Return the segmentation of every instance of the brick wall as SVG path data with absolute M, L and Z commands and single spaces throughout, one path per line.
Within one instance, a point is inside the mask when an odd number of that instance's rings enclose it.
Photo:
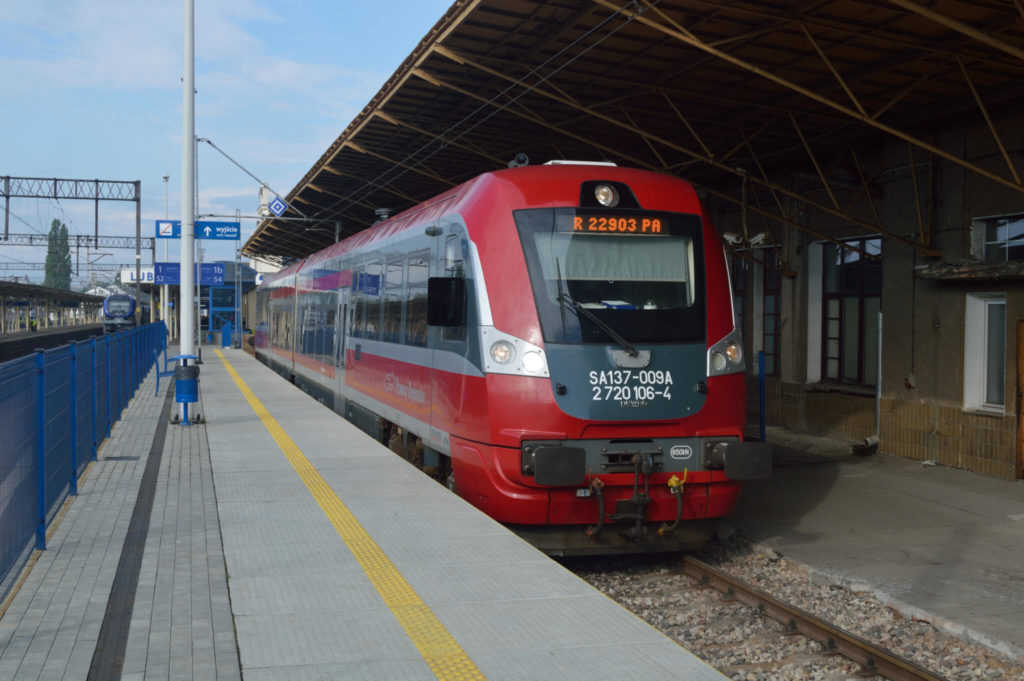
M 1015 479 L 1016 421 L 1012 416 L 999 417 L 964 411 L 958 407 L 904 401 L 882 398 L 878 451 L 919 461 L 933 460 L 940 464 L 1006 479 Z M 803 385 L 768 379 L 766 383 L 766 422 L 771 425 L 779 425 L 816 435 L 858 441 L 875 433 L 875 397 L 866 395 L 808 390 Z M 747 404 L 748 434 L 757 435 L 759 417 L 757 379 L 748 380 Z
M 956 407 L 883 399 L 880 441 L 880 451 L 915 460 L 934 460 L 940 464 L 1007 479 L 1015 478 L 1016 420 L 1011 417 L 994 416 L 968 412 Z
M 779 425 L 813 434 L 850 440 L 862 440 L 875 432 L 875 400 L 873 396 L 869 396 L 837 392 L 809 391 L 802 384 L 786 383 L 769 377 L 766 381 L 766 422 L 771 425 Z M 748 381 L 747 408 L 748 423 L 752 423 L 756 431 L 759 417 L 758 402 L 758 383 L 756 378 Z

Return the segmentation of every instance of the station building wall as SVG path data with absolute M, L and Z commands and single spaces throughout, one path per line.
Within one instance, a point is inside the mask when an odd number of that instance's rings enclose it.
M 861 440 L 877 434 L 879 451 L 1009 479 L 1024 477 L 1017 441 L 1019 400 L 1017 396 L 1018 320 L 1024 325 L 1024 233 L 1020 248 L 1009 248 L 1010 259 L 999 264 L 985 263 L 985 227 L 997 216 L 1024 215 L 1024 194 L 956 165 L 895 140 L 873 154 L 870 148 L 854 150 L 865 174 L 874 177 L 872 202 L 859 190 L 853 158 L 835 154 L 830 187 L 839 206 L 852 206 L 857 220 L 876 225 L 875 213 L 889 232 L 918 241 L 922 230 L 941 253 L 939 259 L 890 237 L 880 241 L 881 265 L 870 266 L 871 285 L 862 289 L 848 307 L 866 333 L 875 334 L 876 323 L 866 321 L 876 307 L 882 311 L 881 392 L 876 394 L 876 372 L 864 364 L 877 364 L 878 345 L 861 336 L 856 360 L 850 361 L 851 337 L 840 331 L 841 356 L 828 364 L 836 346 L 828 316 L 841 309 L 841 328 L 847 329 L 847 296 L 827 293 L 835 274 L 826 261 L 834 262 L 839 252 L 826 239 L 865 238 L 865 230 L 807 205 L 783 204 L 792 219 L 817 235 L 727 208 L 713 216 L 720 231 L 749 237 L 766 230 L 787 275 L 732 254 L 739 317 L 748 351 L 748 432 L 756 432 L 759 417 L 757 352 L 769 354 L 765 407 L 767 423 L 849 440 Z M 987 127 L 949 129 L 933 137 L 935 145 L 1001 176 L 1008 176 L 1006 159 Z M 1024 169 L 1024 127 L 1005 119 L 994 122 L 1014 166 Z M 805 177 L 793 178 L 790 185 L 828 205 L 832 200 L 824 188 Z M 737 248 L 757 262 L 775 258 L 774 249 L 744 247 Z M 863 257 L 847 254 L 854 270 Z M 989 255 L 1000 250 L 990 244 Z M 1017 226 L 1024 232 L 1024 217 Z

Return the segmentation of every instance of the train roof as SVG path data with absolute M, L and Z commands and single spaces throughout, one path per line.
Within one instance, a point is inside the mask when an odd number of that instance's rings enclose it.
M 278 281 L 296 273 L 303 267 L 305 260 L 298 260 L 291 263 L 277 272 L 265 274 L 261 286 L 268 286 Z
M 571 161 L 496 170 L 479 175 L 438 196 L 425 201 L 311 255 L 264 279 L 264 285 L 294 273 L 301 273 L 379 239 L 385 239 L 407 230 L 430 222 L 459 209 L 479 189 L 490 185 L 492 180 L 501 180 L 517 185 L 525 192 L 529 185 L 546 187 L 553 181 L 564 180 L 578 182 L 587 179 L 606 179 L 633 182 L 636 187 L 641 187 L 640 180 L 662 187 L 671 184 L 678 193 L 676 199 L 696 202 L 696 193 L 690 184 L 676 177 L 640 169 L 624 168 L 605 162 Z

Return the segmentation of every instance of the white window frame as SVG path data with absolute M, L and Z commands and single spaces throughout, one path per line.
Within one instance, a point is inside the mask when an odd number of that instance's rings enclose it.
M 972 219 L 971 228 L 971 253 L 973 257 L 983 261 L 997 263 L 1011 261 L 1006 258 L 990 259 L 986 257 L 986 252 L 989 245 L 1001 246 L 1007 243 L 1013 239 L 987 241 L 987 229 L 993 221 L 1006 221 L 1019 225 L 1024 219 L 1024 213 L 1009 213 L 1003 214 L 976 217 Z
M 1004 307 L 1004 320 L 1006 297 L 1005 293 L 966 293 L 965 310 L 964 370 L 964 409 L 998 415 L 1005 415 L 1007 385 L 1004 381 L 1002 404 L 986 402 L 986 378 L 989 361 L 988 352 L 988 322 L 990 306 L 1000 305 Z M 1001 343 L 1002 349 L 1001 365 L 1005 376 L 1006 366 L 1006 340 L 1005 333 Z

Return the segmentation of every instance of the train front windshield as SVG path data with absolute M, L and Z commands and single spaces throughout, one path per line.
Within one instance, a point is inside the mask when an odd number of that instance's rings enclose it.
M 586 211 L 569 208 L 516 210 L 515 219 L 524 251 L 545 341 L 549 343 L 662 343 L 704 340 L 705 324 L 701 226 L 699 216 L 641 211 Z

